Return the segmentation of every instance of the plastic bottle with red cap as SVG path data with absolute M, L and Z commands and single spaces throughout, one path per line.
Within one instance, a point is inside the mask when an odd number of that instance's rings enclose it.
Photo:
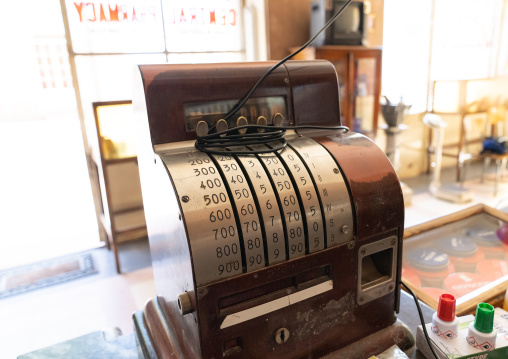
M 479 350 L 484 351 L 490 351 L 495 349 L 497 333 L 493 326 L 494 318 L 494 310 L 493 306 L 487 303 L 478 303 L 476 311 L 475 320 L 469 324 L 468 333 L 466 339 L 469 344 Z
M 437 312 L 433 314 L 432 321 L 431 331 L 435 334 L 444 339 L 450 340 L 456 338 L 458 333 L 458 324 L 459 322 L 455 315 L 456 301 L 455 297 L 452 295 L 447 293 L 443 293 L 439 298 L 438 308 Z

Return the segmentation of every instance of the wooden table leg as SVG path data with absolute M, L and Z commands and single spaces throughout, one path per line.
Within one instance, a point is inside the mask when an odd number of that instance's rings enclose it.
M 496 159 L 496 171 L 495 184 L 494 197 L 496 197 L 498 192 L 498 188 L 500 179 L 500 175 L 502 163 L 505 160 Z
M 484 159 L 482 172 L 481 175 L 481 183 L 485 182 L 484 181 L 484 175 L 488 168 L 490 164 L 491 160 L 489 157 L 485 157 Z

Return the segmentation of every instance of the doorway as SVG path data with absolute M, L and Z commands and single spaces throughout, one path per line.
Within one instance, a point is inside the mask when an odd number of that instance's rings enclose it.
M 8 13 L 24 15 L 6 17 L 0 24 L 1 33 L 10 35 L 0 37 L 0 45 L 3 50 L 0 67 L 0 198 L 0 270 L 101 246 L 98 229 L 72 80 L 69 68 L 64 29 L 58 0 L 42 2 L 8 2 Z M 32 11 L 25 11 L 28 5 Z

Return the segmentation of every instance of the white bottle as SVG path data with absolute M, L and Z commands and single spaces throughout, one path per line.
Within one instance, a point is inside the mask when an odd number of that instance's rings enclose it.
M 492 305 L 485 303 L 479 303 L 477 306 L 476 314 L 474 322 L 471 322 L 468 329 L 468 334 L 466 338 L 468 344 L 482 351 L 490 351 L 495 349 L 497 332 L 493 327 L 494 313 L 494 309 Z
M 455 306 L 456 300 L 454 296 L 450 294 L 442 294 L 439 299 L 438 308 L 437 312 L 433 314 L 432 320 L 431 331 L 435 334 L 441 338 L 448 340 L 455 339 L 458 333 L 458 320 L 455 316 Z

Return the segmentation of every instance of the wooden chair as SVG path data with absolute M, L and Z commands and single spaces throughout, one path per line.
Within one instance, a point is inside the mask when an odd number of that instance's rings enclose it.
M 508 161 L 508 153 L 503 154 L 493 152 L 485 151 L 480 154 L 483 159 L 483 167 L 481 177 L 481 184 L 484 180 L 484 175 L 493 159 L 496 164 L 495 180 L 494 191 L 494 196 L 497 196 L 499 187 L 499 183 L 503 177 Z M 491 129 L 491 136 L 497 136 L 502 135 L 504 131 L 504 118 L 506 114 L 491 113 L 491 111 L 488 112 Z
M 489 166 L 492 160 L 494 160 L 496 164 L 495 184 L 494 189 L 494 196 L 497 196 L 498 193 L 499 183 L 504 174 L 504 169 L 505 171 L 508 161 L 508 153 L 504 154 L 494 153 L 489 152 L 485 152 L 480 155 L 483 157 L 483 167 L 481 177 L 481 184 L 484 180 L 484 174 Z

